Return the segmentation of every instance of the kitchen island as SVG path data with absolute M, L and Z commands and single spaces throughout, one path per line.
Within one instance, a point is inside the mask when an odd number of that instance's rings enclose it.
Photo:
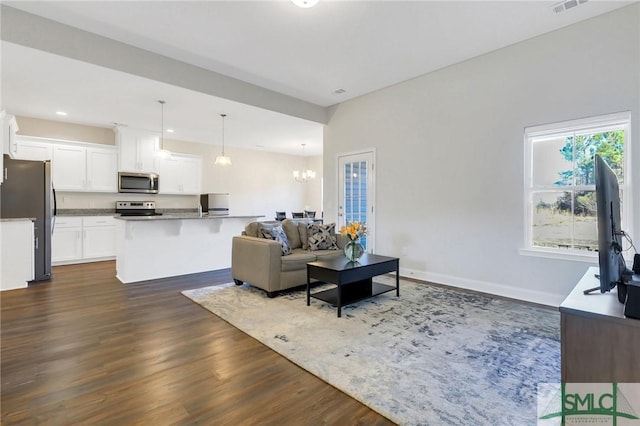
M 246 224 L 262 217 L 261 215 L 235 215 L 221 216 L 186 213 L 155 216 L 117 216 L 116 241 L 116 276 L 122 283 L 129 283 L 221 269 L 231 268 L 231 251 L 232 237 L 241 234 Z

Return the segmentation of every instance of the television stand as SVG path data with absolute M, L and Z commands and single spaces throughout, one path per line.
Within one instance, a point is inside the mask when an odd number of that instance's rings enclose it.
M 560 306 L 561 322 L 561 360 L 562 382 L 589 383 L 609 383 L 613 382 L 628 383 L 640 382 L 640 370 L 637 366 L 637 356 L 640 352 L 640 320 L 624 317 L 624 304 L 620 304 L 615 290 L 601 294 L 597 297 L 585 297 L 583 291 L 597 285 L 598 281 L 593 275 L 598 272 L 598 267 L 590 267 L 586 273 Z

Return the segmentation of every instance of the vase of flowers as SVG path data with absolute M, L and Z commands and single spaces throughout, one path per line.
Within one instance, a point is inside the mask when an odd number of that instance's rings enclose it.
M 347 237 L 348 241 L 344 248 L 345 256 L 352 262 L 357 262 L 364 253 L 365 251 L 360 241 L 366 234 L 366 225 L 359 222 L 350 222 L 347 226 L 343 226 L 340 231 L 342 235 Z

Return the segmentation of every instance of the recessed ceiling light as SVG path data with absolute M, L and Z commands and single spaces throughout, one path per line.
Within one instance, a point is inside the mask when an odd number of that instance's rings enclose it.
M 166 129 L 167 133 L 174 133 L 174 129 L 167 129 L 167 131 Z
M 292 0 L 293 3 L 297 6 L 303 8 L 310 8 L 316 5 L 319 1 L 320 0 Z
M 56 114 L 60 116 L 67 116 L 68 114 L 67 112 L 61 111 L 56 111 Z

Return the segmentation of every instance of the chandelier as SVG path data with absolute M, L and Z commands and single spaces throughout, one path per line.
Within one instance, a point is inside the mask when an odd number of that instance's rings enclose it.
M 214 164 L 216 165 L 223 166 L 228 166 L 232 165 L 231 158 L 225 155 L 224 146 L 224 123 L 226 115 L 227 114 L 219 114 L 222 118 L 222 154 L 219 156 L 217 156 Z
M 305 150 L 305 145 L 307 144 L 302 144 L 303 161 L 303 165 L 301 170 L 293 170 L 293 176 L 296 181 L 300 183 L 305 183 L 315 178 L 316 174 L 315 172 L 309 169 L 306 169 L 306 163 L 304 154 Z

